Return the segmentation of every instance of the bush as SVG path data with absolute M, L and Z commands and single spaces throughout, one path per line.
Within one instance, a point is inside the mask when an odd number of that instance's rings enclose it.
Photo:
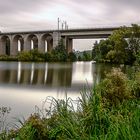
M 25 51 L 18 54 L 18 60 L 21 61 L 31 61 L 32 59 L 32 57 L 30 53 Z
M 44 61 L 44 54 L 41 53 L 37 50 L 36 49 L 29 51 L 30 52 L 24 51 L 19 53 L 18 56 L 18 60 L 21 61 Z
M 125 99 L 129 99 L 133 96 L 131 96 L 131 91 L 129 87 L 128 82 L 129 81 L 124 73 L 123 74 L 119 68 L 114 69 L 112 69 L 111 73 L 107 74 L 105 79 L 103 80 L 99 86 L 101 86 L 101 91 L 104 102 L 109 103 L 111 105 L 118 105 L 118 104 L 123 102 Z
M 34 114 L 35 115 L 31 115 L 28 119 L 23 125 L 20 129 L 11 131 L 9 135 L 10 138 L 15 138 L 16 136 L 16 139 L 23 140 L 43 140 L 48 139 L 48 132 L 46 127 L 45 129 L 44 120 L 39 117 L 38 115 Z
M 140 98 L 140 72 L 136 72 L 134 75 L 133 79 L 129 81 L 129 85 L 131 92 L 136 98 Z
M 19 59 L 15 56 L 11 56 L 5 55 L 1 55 L 0 57 L 0 61 L 17 61 Z
M 76 61 L 77 59 L 76 54 L 74 52 L 70 52 L 68 56 L 68 60 L 72 62 Z

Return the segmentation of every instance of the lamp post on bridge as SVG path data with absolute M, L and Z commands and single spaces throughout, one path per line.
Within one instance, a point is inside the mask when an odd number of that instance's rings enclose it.
M 59 30 L 59 26 L 60 20 L 58 16 L 58 18 L 58 32 Z
M 62 30 L 64 29 L 67 30 L 68 28 L 67 22 L 65 21 L 60 20 L 59 16 L 58 19 L 57 23 L 58 25 L 57 24 L 58 28 L 58 32 L 60 29 L 60 24 L 61 22 Z

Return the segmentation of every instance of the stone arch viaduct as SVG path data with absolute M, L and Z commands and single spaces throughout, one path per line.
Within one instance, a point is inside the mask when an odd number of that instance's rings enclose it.
M 116 30 L 120 28 L 118 27 L 113 27 L 108 28 L 97 28 L 79 29 L 60 30 L 55 30 L 39 31 L 35 31 L 17 32 L 6 32 L 4 33 L 0 32 L 0 55 L 6 55 L 15 56 L 17 55 L 19 51 L 30 51 L 31 49 L 35 49 L 35 48 L 42 53 L 45 53 L 46 51 L 51 52 L 51 50 L 57 46 L 60 39 L 62 39 L 64 44 L 66 48 L 68 53 L 72 51 L 73 47 L 73 39 L 80 39 L 99 38 L 106 38 L 112 34 L 114 30 Z

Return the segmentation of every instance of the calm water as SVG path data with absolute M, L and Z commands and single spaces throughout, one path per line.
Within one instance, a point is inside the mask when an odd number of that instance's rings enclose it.
M 83 87 L 88 83 L 88 86 L 92 86 L 94 83 L 98 83 L 104 76 L 105 72 L 106 72 L 110 71 L 113 66 L 102 64 L 92 64 L 92 62 L 86 62 L 64 63 L 40 63 L 6 62 L 0 62 L 0 106 L 4 106 L 9 107 L 12 109 L 10 115 L 10 117 L 19 117 L 23 116 L 26 117 L 28 116 L 35 111 L 35 105 L 36 105 L 41 108 L 42 103 L 46 98 L 48 96 L 52 96 L 58 99 L 66 98 L 65 97 L 65 93 L 67 93 L 69 97 L 70 97 L 75 100 L 76 99 L 80 96 L 80 92 Z M 127 67 L 127 72 L 130 73 L 135 70 L 131 69 L 130 71 L 130 67 Z M 125 71 L 126 67 L 122 69 Z

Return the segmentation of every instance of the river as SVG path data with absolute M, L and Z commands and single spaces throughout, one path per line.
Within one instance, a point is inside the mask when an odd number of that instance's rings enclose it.
M 57 99 L 61 99 L 65 98 L 66 94 L 74 100 L 80 97 L 80 92 L 85 86 L 90 87 L 96 83 L 99 83 L 101 79 L 105 76 L 105 73 L 110 71 L 112 67 L 120 67 L 131 76 L 132 71 L 134 71 L 131 66 L 115 65 L 99 64 L 95 64 L 91 62 L 85 62 L 63 63 L 44 63 L 10 62 L 0 62 L 0 106 L 11 107 L 10 118 L 15 117 L 19 118 L 22 117 L 28 117 L 30 114 L 35 112 L 35 106 L 41 108 L 42 104 L 46 97 L 51 96 Z

